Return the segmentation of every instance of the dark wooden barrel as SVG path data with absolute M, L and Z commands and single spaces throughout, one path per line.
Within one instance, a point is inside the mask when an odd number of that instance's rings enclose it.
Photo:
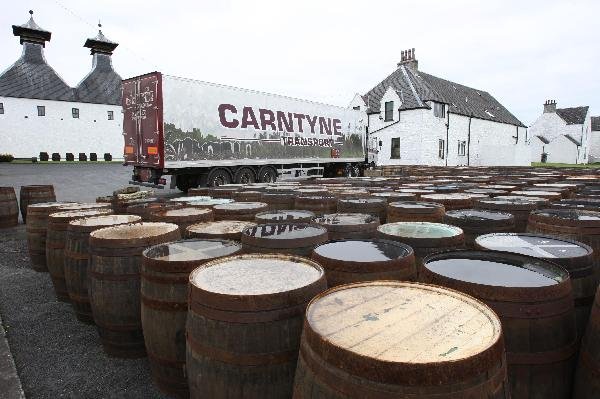
M 109 356 L 120 357 L 145 357 L 145 348 L 141 322 L 140 283 L 140 272 L 143 250 L 151 246 L 180 239 L 179 228 L 176 224 L 145 222 L 98 229 L 90 233 L 90 260 L 88 270 L 89 295 L 94 321 L 97 327 L 104 350 Z
M 224 186 L 212 187 L 210 191 L 210 195 L 214 198 L 234 199 L 233 198 L 233 194 L 241 190 L 241 186 L 231 185 L 228 185 Z
M 338 199 L 352 199 L 369 198 L 370 194 L 367 190 L 363 190 L 355 189 L 353 190 L 341 190 L 336 192 L 335 195 Z
M 179 209 L 183 207 L 183 203 L 179 202 L 157 202 L 146 202 L 130 206 L 127 207 L 127 213 L 140 216 L 145 223 L 153 220 L 153 214 L 159 211 L 175 209 Z
M 204 264 L 191 273 L 188 315 L 186 327 L 186 366 L 191 397 L 218 399 L 234 398 L 255 399 L 287 399 L 291 397 L 302 328 L 302 320 L 308 301 L 326 288 L 324 271 L 318 264 L 307 259 L 292 256 L 252 254 L 224 258 Z
M 129 207 L 141 205 L 146 204 L 159 202 L 158 198 L 149 198 L 127 199 L 121 199 L 117 197 L 111 197 L 110 203 L 112 204 L 113 210 L 116 214 L 127 214 Z M 106 202 L 104 201 L 98 201 L 98 198 L 96 202 Z
M 325 188 L 321 188 L 315 187 L 317 188 L 300 188 L 296 190 L 295 191 L 296 195 L 299 196 L 326 196 L 333 195 Z
M 445 212 L 444 205 L 430 202 L 402 201 L 397 202 L 388 203 L 387 212 L 387 223 L 402 222 L 425 222 L 442 223 Z
M 557 265 L 537 258 L 507 252 L 487 251 L 455 251 L 426 257 L 420 277 L 422 281 L 455 289 L 480 299 L 491 307 L 501 319 L 506 345 L 509 382 L 512 398 L 543 399 L 570 399 L 577 347 L 577 338 L 573 295 L 568 272 Z
M 12 186 L 8 187 L 0 187 L 0 228 L 8 228 L 13 227 L 18 225 L 19 208 L 18 207 L 17 199 L 14 188 Z
M 375 240 L 344 240 L 330 241 L 315 247 L 310 257 L 325 269 L 328 287 L 358 282 L 381 280 L 415 281 L 417 276 L 414 253 L 413 249 L 407 245 L 394 241 L 374 239 Z
M 241 244 L 227 240 L 211 240 L 193 239 L 160 244 L 146 249 L 143 253 L 141 276 L 141 320 L 145 344 L 153 379 L 158 388 L 167 395 L 182 398 L 189 397 L 188 385 L 185 372 L 185 325 L 188 307 L 188 282 L 191 271 L 202 264 L 214 259 L 237 254 L 241 251 Z
M 445 212 L 444 223 L 459 227 L 463 230 L 465 237 L 465 246 L 469 249 L 474 249 L 475 240 L 478 236 L 491 233 L 514 232 L 515 228 L 515 223 L 514 216 L 509 213 L 494 211 L 471 209 L 463 209 Z
M 210 193 L 212 188 L 210 187 L 199 187 L 195 188 L 192 188 L 188 189 L 187 195 L 192 197 L 195 196 L 210 196 Z
M 65 249 L 64 254 L 64 273 L 66 286 L 71 305 L 73 306 L 77 319 L 85 323 L 94 324 L 88 291 L 89 242 L 89 236 L 92 231 L 106 227 L 131 223 L 141 222 L 141 217 L 134 215 L 103 215 L 83 218 L 70 221 L 67 228 Z
M 337 212 L 337 198 L 333 196 L 299 196 L 295 198 L 294 209 L 307 210 L 314 212 L 317 217 L 324 214 L 333 213 Z
M 255 222 L 259 224 L 272 223 L 306 223 L 311 222 L 315 215 L 312 211 L 296 210 L 270 210 L 262 212 L 256 214 L 255 218 Z
M 354 213 L 369 214 L 378 217 L 381 223 L 386 223 L 387 205 L 387 199 L 371 197 L 369 198 L 351 199 L 339 199 L 338 201 L 337 212 L 342 213 Z
M 216 205 L 213 207 L 214 217 L 215 220 L 231 220 L 254 221 L 256 214 L 268 210 L 268 204 L 261 202 L 234 202 L 229 204 Z
M 458 193 L 444 194 L 436 193 L 434 194 L 429 194 L 421 195 L 421 201 L 438 203 L 444 205 L 446 210 L 467 209 L 473 207 L 474 201 L 475 199 L 486 198 L 489 196 L 481 194 Z
M 247 190 L 242 190 L 244 191 L 240 191 L 233 193 L 232 199 L 236 201 L 237 202 L 260 202 L 263 193 L 261 191 Z
M 173 209 L 165 209 L 157 211 L 151 214 L 151 221 L 177 224 L 179 226 L 181 234 L 184 238 L 187 237 L 186 228 L 192 225 L 200 223 L 213 221 L 213 213 L 212 209 L 206 208 L 184 207 L 183 208 Z
M 542 206 L 543 203 L 548 203 L 548 200 L 542 200 L 542 202 L 525 197 L 514 196 L 506 197 L 500 197 L 485 199 L 479 199 L 475 201 L 474 208 L 511 213 L 515 219 L 515 232 L 520 233 L 526 232 L 529 215 L 531 211 L 538 209 Z
M 471 297 L 455 291 L 435 286 L 407 282 L 375 281 L 338 286 L 319 294 L 309 303 L 305 316 L 298 363 L 294 385 L 293 399 L 489 399 L 509 399 L 503 335 L 499 319 L 489 307 Z
M 49 215 L 46 239 L 46 265 L 49 272 L 56 296 L 59 301 L 66 302 L 70 301 L 65 279 L 65 250 L 67 238 L 67 231 L 70 221 L 83 218 L 111 214 L 111 209 L 85 210 L 80 210 L 60 211 Z
M 242 232 L 245 228 L 257 226 L 257 223 L 248 221 L 223 220 L 225 221 L 219 221 L 195 224 L 190 226 L 186 229 L 188 238 L 218 239 L 222 239 L 240 241 Z
M 291 193 L 280 193 L 264 192 L 261 197 L 261 202 L 268 204 L 268 210 L 279 210 L 294 209 L 295 195 Z
M 506 233 L 483 235 L 475 240 L 475 248 L 480 249 L 511 252 L 531 256 L 553 262 L 565 268 L 569 273 L 572 285 L 576 315 L 578 338 L 582 337 L 588 321 L 598 282 L 598 275 L 594 266 L 593 249 L 589 246 L 577 241 L 545 235 L 522 233 L 518 234 Z
M 377 228 L 380 224 L 378 217 L 369 214 L 353 213 L 335 213 L 333 214 L 326 214 L 314 218 L 313 222 L 326 228 L 328 233 L 328 238 L 331 240 L 356 239 L 362 239 L 375 238 L 377 235 Z
M 595 299 L 591 311 L 589 322 L 582 340 L 576 370 L 574 386 L 572 399 L 595 399 L 600 398 L 600 301 L 600 287 L 596 290 Z
M 242 233 L 241 240 L 245 252 L 257 253 L 274 253 L 304 256 L 310 256 L 314 247 L 327 241 L 328 237 L 327 230 L 323 227 L 315 224 L 299 223 L 268 223 L 245 228 Z
M 21 186 L 20 193 L 20 209 L 22 218 L 25 224 L 26 223 L 27 213 L 27 209 L 28 205 L 37 203 L 54 202 L 56 201 L 56 197 L 53 185 L 28 185 L 26 186 Z

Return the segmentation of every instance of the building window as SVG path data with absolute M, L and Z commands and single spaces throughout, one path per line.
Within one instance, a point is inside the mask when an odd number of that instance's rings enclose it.
M 384 121 L 392 121 L 393 119 L 393 101 L 387 101 L 389 102 L 385 102 L 384 106 L 385 112 L 384 117 Z
M 0 114 L 4 114 L 4 108 L 3 103 L 0 102 Z
M 107 111 L 108 116 L 108 120 L 114 120 L 114 111 L 110 110 L 111 111 Z
M 441 139 L 439 139 L 438 150 L 438 155 L 440 159 L 444 159 L 445 155 L 445 140 Z
M 466 154 L 466 141 L 460 141 L 459 139 L 458 144 L 458 155 L 461 156 L 465 156 Z
M 391 153 L 390 158 L 393 159 L 400 159 L 400 138 L 392 138 L 391 141 Z
M 38 116 L 45 116 L 45 106 L 37 106 L 37 112 Z
M 360 106 L 355 106 L 354 105 L 353 110 L 360 110 Z
M 72 117 L 75 118 L 79 118 L 79 109 L 77 108 L 72 108 Z
M 433 105 L 434 112 L 434 116 L 441 118 L 445 118 L 445 104 L 439 103 L 434 102 Z

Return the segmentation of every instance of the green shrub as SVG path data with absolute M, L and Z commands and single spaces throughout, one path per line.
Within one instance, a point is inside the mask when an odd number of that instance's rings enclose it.
M 0 162 L 11 162 L 14 160 L 14 156 L 11 154 L 0 154 Z

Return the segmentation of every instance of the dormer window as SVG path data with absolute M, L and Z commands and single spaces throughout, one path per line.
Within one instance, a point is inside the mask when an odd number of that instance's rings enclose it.
M 388 122 L 389 121 L 393 121 L 393 114 L 394 102 L 392 101 L 386 101 L 384 105 L 384 121 Z
M 439 103 L 434 102 L 433 104 L 434 116 L 437 117 L 441 118 L 445 118 L 445 104 Z

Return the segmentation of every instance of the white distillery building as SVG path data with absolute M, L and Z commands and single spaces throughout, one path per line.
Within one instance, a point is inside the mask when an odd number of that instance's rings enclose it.
M 600 163 L 600 116 L 591 116 L 591 133 L 589 139 L 589 163 Z
M 366 111 L 368 118 L 369 144 L 369 161 L 379 165 L 428 165 L 447 166 L 530 165 L 530 155 L 527 128 L 489 93 L 445 80 L 419 71 L 414 49 L 403 51 L 401 61 L 390 75 L 364 95 L 356 95 L 351 104 L 353 108 Z
M 27 23 L 12 27 L 14 35 L 19 37 L 23 48 L 21 57 L 0 75 L 0 153 L 9 153 L 16 157 L 38 157 L 40 152 L 59 153 L 64 160 L 66 153 L 73 153 L 76 159 L 79 153 L 96 153 L 100 160 L 106 152 L 115 158 L 123 158 L 123 148 L 121 98 L 121 78 L 112 68 L 111 55 L 118 44 L 110 41 L 100 31 L 96 37 L 88 39 L 83 45 L 92 51 L 92 69 L 75 88 L 70 87 L 46 61 L 44 54 L 45 44 L 50 41 L 51 33 L 39 27 L 31 17 Z
M 531 162 L 542 162 L 576 164 L 588 163 L 590 158 L 591 117 L 588 106 L 584 106 L 565 108 L 557 108 L 556 100 L 548 100 L 544 103 L 543 112 L 529 128 L 529 132 L 531 136 Z M 600 155 L 596 152 L 596 158 Z

